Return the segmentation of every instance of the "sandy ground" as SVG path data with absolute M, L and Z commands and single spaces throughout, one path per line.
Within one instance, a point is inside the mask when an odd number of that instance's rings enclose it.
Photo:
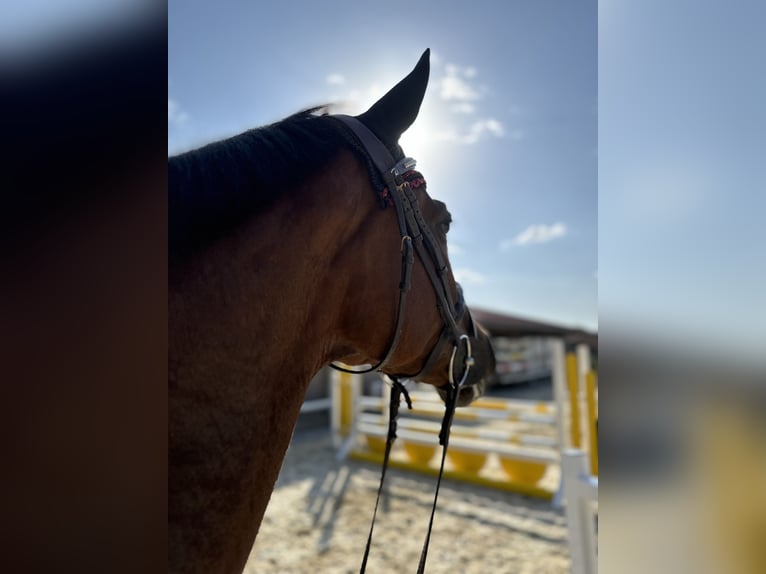
M 350 460 L 338 463 L 328 430 L 303 430 L 295 435 L 245 571 L 251 573 L 353 573 L 359 570 L 374 505 L 380 470 L 379 466 Z M 564 573 L 570 571 L 564 511 L 552 509 L 549 502 L 463 483 L 444 481 L 441 489 L 426 569 L 429 574 L 446 573 Z M 381 503 L 367 573 L 415 573 L 434 494 L 435 478 L 390 468 L 386 478 L 387 488 Z

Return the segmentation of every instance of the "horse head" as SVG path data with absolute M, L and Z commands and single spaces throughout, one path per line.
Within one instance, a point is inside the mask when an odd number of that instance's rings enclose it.
M 344 298 L 343 334 L 336 359 L 350 365 L 371 364 L 381 372 L 397 378 L 408 378 L 435 386 L 446 403 L 450 392 L 457 391 L 457 406 L 465 406 L 483 393 L 487 378 L 494 372 L 495 361 L 488 333 L 472 319 L 450 265 L 447 250 L 447 236 L 452 217 L 445 204 L 431 197 L 426 189 L 425 177 L 414 169 L 415 161 L 406 157 L 398 142 L 400 137 L 417 118 L 429 78 L 429 53 L 427 49 L 413 71 L 366 111 L 355 118 L 338 117 L 357 143 L 357 159 L 363 158 L 368 174 L 361 185 L 374 188 L 379 201 L 368 190 L 360 194 L 370 200 L 355 203 L 355 216 L 349 219 L 353 232 L 343 260 L 351 275 Z

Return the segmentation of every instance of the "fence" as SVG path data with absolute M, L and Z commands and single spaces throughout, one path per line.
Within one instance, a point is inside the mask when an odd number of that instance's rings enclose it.
M 554 401 L 548 402 L 483 398 L 456 412 L 445 477 L 451 478 L 560 501 L 562 494 L 561 453 L 567 447 L 582 448 L 587 441 L 592 475 L 597 473 L 597 447 L 596 426 L 597 412 L 596 379 L 590 368 L 590 351 L 582 344 L 575 353 L 566 353 L 562 340 L 550 339 Z M 364 396 L 359 375 L 337 373 L 331 388 L 333 436 L 341 458 L 349 455 L 353 458 L 379 462 L 384 449 L 388 414 L 387 386 L 382 396 Z M 438 429 L 444 406 L 435 392 L 412 391 L 413 411 L 400 410 L 399 437 L 391 458 L 391 466 L 435 474 Z

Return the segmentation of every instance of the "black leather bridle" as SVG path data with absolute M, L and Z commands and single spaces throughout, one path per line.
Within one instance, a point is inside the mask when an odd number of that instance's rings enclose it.
M 412 408 L 408 393 L 399 379 L 415 379 L 430 372 L 447 344 L 453 345 L 448 371 L 449 384 L 441 389 L 446 392 L 445 409 L 439 440 L 443 447 L 439 474 L 429 524 L 418 567 L 418 574 L 424 573 L 428 548 L 449 439 L 450 430 L 459 392 L 467 380 L 470 369 L 474 366 L 471 339 L 477 340 L 477 328 L 465 304 L 461 287 L 457 285 L 457 302 L 453 300 L 447 279 L 448 269 L 447 261 L 434 235 L 422 214 L 410 182 L 421 175 L 413 171 L 415 160 L 406 157 L 397 162 L 386 147 L 369 128 L 356 118 L 344 115 L 334 115 L 350 132 L 363 149 L 385 183 L 386 197 L 394 204 L 401 240 L 402 269 L 394 333 L 382 358 L 376 364 L 364 370 L 352 370 L 333 364 L 329 365 L 334 369 L 352 373 L 367 373 L 375 370 L 382 371 L 395 350 L 402 332 L 407 298 L 411 285 L 411 276 L 416 252 L 420 259 L 436 294 L 436 304 L 444 323 L 439 339 L 429 353 L 420 371 L 414 374 L 388 374 L 393 383 L 390 398 L 388 432 L 378 493 L 360 573 L 364 573 L 371 546 L 374 525 L 391 449 L 396 436 L 397 418 L 401 395 L 405 397 L 408 407 Z M 467 312 L 471 334 L 461 332 L 459 324 Z M 463 370 L 458 374 L 457 370 L 461 365 Z
M 401 241 L 402 268 L 394 332 L 383 356 L 375 365 L 363 370 L 347 369 L 336 364 L 329 365 L 334 369 L 351 373 L 366 373 L 374 371 L 383 371 L 396 348 L 402 332 L 407 298 L 411 285 L 411 276 L 414 263 L 414 251 L 418 254 L 436 295 L 436 305 L 444 324 L 439 338 L 429 353 L 421 369 L 415 374 L 389 374 L 393 379 L 415 379 L 430 372 L 448 343 L 453 345 L 448 377 L 450 385 L 463 384 L 473 363 L 470 339 L 478 336 L 477 328 L 465 304 L 462 291 L 458 284 L 457 301 L 454 302 L 447 278 L 448 266 L 446 258 L 429 226 L 423 216 L 408 176 L 422 177 L 412 169 L 417 165 L 414 159 L 406 157 L 397 162 L 386 147 L 371 130 L 355 117 L 343 115 L 334 115 L 355 137 L 368 156 L 386 185 L 386 197 L 394 204 Z M 455 368 L 459 366 L 454 360 L 462 346 L 466 347 L 462 362 L 464 368 L 460 377 L 455 376 Z M 459 324 L 467 312 L 471 335 L 461 332 Z

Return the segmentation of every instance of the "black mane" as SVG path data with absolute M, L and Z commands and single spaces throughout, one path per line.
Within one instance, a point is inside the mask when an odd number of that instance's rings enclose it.
M 333 160 L 344 146 L 352 149 L 367 166 L 373 186 L 382 190 L 383 184 L 367 156 L 355 139 L 340 122 L 323 113 L 323 107 L 302 111 L 274 124 L 247 131 L 239 135 L 169 158 L 168 163 L 169 257 L 171 263 L 209 244 L 242 224 L 247 218 L 264 209 L 278 196 L 295 188 Z

